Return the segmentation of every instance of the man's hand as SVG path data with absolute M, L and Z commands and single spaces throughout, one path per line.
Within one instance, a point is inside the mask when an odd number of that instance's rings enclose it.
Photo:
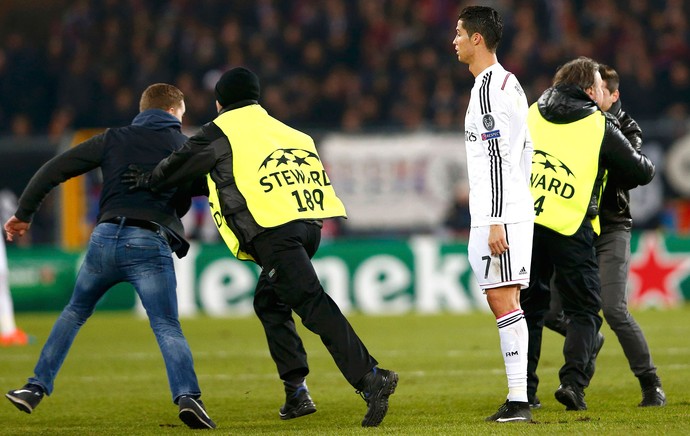
M 7 234 L 7 241 L 13 241 L 15 235 L 22 237 L 30 227 L 31 224 L 20 220 L 13 215 L 4 225 L 4 229 Z
M 505 229 L 503 224 L 491 224 L 490 227 L 488 242 L 489 247 L 492 255 L 497 256 L 502 254 L 508 250 L 509 246 L 506 239 Z
M 122 183 L 129 185 L 129 190 L 150 190 L 151 172 L 146 172 L 140 167 L 134 164 L 130 164 L 127 171 L 122 175 L 121 180 Z

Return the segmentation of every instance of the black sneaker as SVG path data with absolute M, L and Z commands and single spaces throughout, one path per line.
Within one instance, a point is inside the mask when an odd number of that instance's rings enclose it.
M 497 412 L 485 419 L 485 421 L 490 422 L 509 423 L 530 422 L 532 417 L 529 402 L 507 401 L 500 406 Z
M 201 400 L 193 398 L 189 396 L 181 396 L 178 401 L 179 407 L 179 418 L 189 427 L 193 429 L 215 429 L 216 425 L 207 413 Z
M 642 390 L 642 401 L 637 405 L 640 407 L 658 407 L 666 405 L 666 398 L 665 394 L 663 390 L 660 386 L 651 386 L 647 388 Z
M 41 386 L 34 384 L 26 384 L 20 389 L 9 391 L 6 396 L 18 409 L 27 413 L 31 414 L 36 407 L 38 406 L 44 396 L 45 392 Z
M 368 408 L 361 424 L 364 427 L 374 427 L 379 425 L 386 415 L 388 408 L 388 397 L 394 393 L 399 379 L 398 374 L 392 371 L 374 367 L 369 373 L 367 373 L 364 377 L 361 383 L 363 388 L 357 391 L 366 402 Z
M 569 385 L 560 385 L 555 394 L 555 398 L 561 403 L 565 405 L 567 411 L 575 411 L 588 410 L 584 399 L 584 391 L 580 388 Z
M 280 409 L 279 413 L 280 419 L 285 420 L 296 418 L 314 413 L 316 411 L 316 407 L 312 399 L 307 388 L 304 384 L 296 389 L 286 386 L 286 402 Z
M 530 409 L 539 409 L 543 406 L 542 405 L 538 397 L 536 395 L 532 398 L 529 398 L 529 395 L 528 397 L 528 401 Z
M 595 372 L 596 359 L 599 353 L 602 348 L 604 343 L 605 337 L 599 332 L 596 337 L 594 344 L 594 348 L 592 352 L 590 360 L 585 367 L 584 371 L 586 376 L 587 376 L 588 380 L 592 379 Z

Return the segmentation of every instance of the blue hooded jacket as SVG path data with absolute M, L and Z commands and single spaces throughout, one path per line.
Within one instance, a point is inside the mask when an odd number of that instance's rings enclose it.
M 171 114 L 159 109 L 150 109 L 139 113 L 129 126 L 107 130 L 104 135 L 104 146 L 101 167 L 103 175 L 103 187 L 99 204 L 99 222 L 120 216 L 155 222 L 164 226 L 175 234 L 182 243 L 183 247 L 172 247 L 179 257 L 185 255 L 189 245 L 184 238 L 184 230 L 180 219 L 190 203 L 190 197 L 181 192 L 176 195 L 176 189 L 156 193 L 146 190 L 131 191 L 129 187 L 121 182 L 122 174 L 128 170 L 129 165 L 134 164 L 148 171 L 154 168 L 158 162 L 180 148 L 187 138 L 181 131 L 181 122 Z

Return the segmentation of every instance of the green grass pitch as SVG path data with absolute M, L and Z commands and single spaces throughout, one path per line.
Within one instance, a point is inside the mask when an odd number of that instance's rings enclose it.
M 396 370 L 401 377 L 396 393 L 391 397 L 389 414 L 378 429 L 360 427 L 366 404 L 343 379 L 323 345 L 316 336 L 299 325 L 310 359 L 309 387 L 318 409 L 317 414 L 282 422 L 277 413 L 285 397 L 266 346 L 261 325 L 255 317 L 224 319 L 201 317 L 182 320 L 183 329 L 193 350 L 204 401 L 221 434 L 294 435 L 347 435 L 356 434 L 427 435 L 573 434 L 582 435 L 690 435 L 690 305 L 676 310 L 633 312 L 647 337 L 668 398 L 666 408 L 637 408 L 641 392 L 615 337 L 605 323 L 602 331 L 607 339 L 597 361 L 597 372 L 585 396 L 589 411 L 568 413 L 552 396 L 558 385 L 557 371 L 562 362 L 562 337 L 546 331 L 539 373 L 541 377 L 539 396 L 544 407 L 533 412 L 533 424 L 500 424 L 483 422 L 504 401 L 507 389 L 495 322 L 490 313 L 389 316 L 376 317 L 352 315 L 348 318 L 382 367 Z M 82 329 L 56 381 L 55 391 L 29 416 L 3 399 L 0 405 L 0 435 L 141 435 L 182 434 L 192 432 L 177 417 L 177 408 L 172 404 L 162 359 L 147 321 L 129 313 L 97 312 Z M 0 348 L 0 388 L 3 392 L 22 386 L 31 372 L 57 314 L 19 314 L 18 324 L 37 339 L 28 347 Z

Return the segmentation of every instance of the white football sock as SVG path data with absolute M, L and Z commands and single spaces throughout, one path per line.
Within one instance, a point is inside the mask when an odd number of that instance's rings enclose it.
M 527 363 L 528 331 L 523 311 L 520 308 L 497 319 L 501 349 L 505 365 L 509 391 L 508 396 L 509 401 L 527 402 Z
M 8 266 L 5 245 L 2 233 L 0 233 L 0 334 L 6 335 L 14 333 L 16 329 L 13 304 L 12 298 L 10 292 L 8 280 Z
M 16 328 L 12 298 L 7 285 L 7 277 L 0 271 L 0 334 L 7 335 L 13 333 L 16 329 Z

